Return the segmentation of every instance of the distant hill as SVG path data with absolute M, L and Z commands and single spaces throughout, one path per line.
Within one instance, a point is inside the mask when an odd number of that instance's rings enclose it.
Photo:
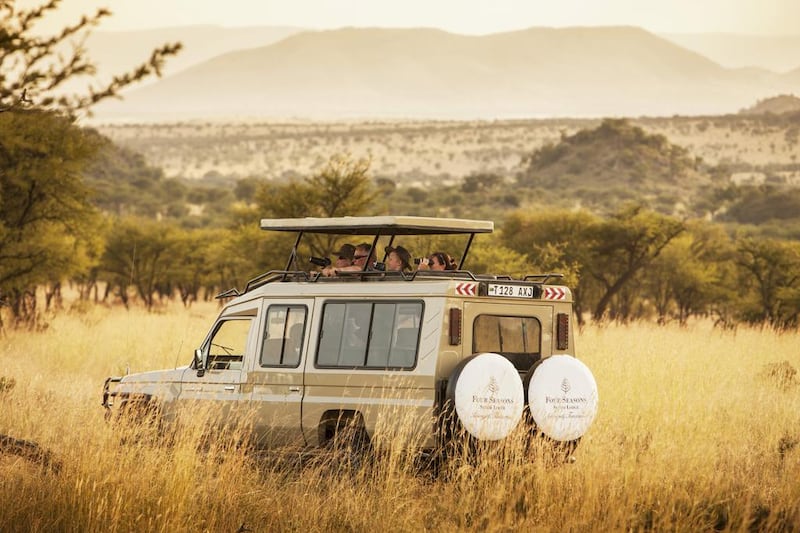
M 681 46 L 698 53 L 727 68 L 735 68 L 752 67 L 769 70 L 778 73 L 782 73 L 800 67 L 800 34 L 792 36 L 776 36 L 721 33 L 708 33 L 696 34 L 684 33 L 682 34 L 662 34 L 663 37 Z
M 602 210 L 626 200 L 656 202 L 651 207 L 667 212 L 681 213 L 696 200 L 697 191 L 712 184 L 709 176 L 698 171 L 696 161 L 687 149 L 673 144 L 663 135 L 651 134 L 623 119 L 606 119 L 596 128 L 582 130 L 573 135 L 563 137 L 558 143 L 548 144 L 533 152 L 527 161 L 527 167 L 518 175 L 518 183 L 523 186 L 539 188 L 546 194 L 571 197 L 585 205 L 594 204 L 595 209 Z
M 197 25 L 144 30 L 108 32 L 100 31 L 92 32 L 85 44 L 88 57 L 95 61 L 98 67 L 97 79 L 102 80 L 110 80 L 112 76 L 125 72 L 148 59 L 150 52 L 156 47 L 168 42 L 181 42 L 184 46 L 180 53 L 166 62 L 163 74 L 170 75 L 212 58 L 232 51 L 269 45 L 302 30 L 301 28 L 276 26 L 272 27 L 246 27 L 228 28 L 206 25 Z M 86 81 L 76 85 L 86 85 Z
M 482 36 L 457 35 L 434 29 L 348 29 L 297 33 L 271 45 L 224 54 L 130 93 L 125 100 L 97 107 L 98 116 L 138 119 L 160 117 L 182 118 L 215 116 L 336 118 L 353 117 L 490 118 L 553 116 L 620 116 L 727 113 L 737 110 L 766 95 L 797 90 L 788 78 L 761 70 L 733 70 L 724 68 L 702 56 L 636 27 L 610 27 L 602 28 L 539 28 Z
M 778 114 L 800 112 L 800 98 L 792 94 L 780 95 L 760 100 L 752 107 L 743 110 L 739 113 L 746 114 L 762 114 L 767 113 Z

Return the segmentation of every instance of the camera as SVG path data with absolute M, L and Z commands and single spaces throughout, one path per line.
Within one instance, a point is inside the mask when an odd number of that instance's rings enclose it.
M 375 262 L 373 266 L 373 269 L 377 271 L 384 271 L 386 270 L 386 266 L 385 263 L 381 262 Z
M 331 261 L 329 258 L 325 258 L 315 257 L 311 256 L 313 257 L 310 257 L 309 262 L 317 266 L 322 267 L 327 267 L 331 265 Z
M 426 257 L 420 257 L 418 258 L 414 258 L 414 260 L 413 260 L 415 265 L 419 265 L 421 264 L 428 265 L 430 260 Z

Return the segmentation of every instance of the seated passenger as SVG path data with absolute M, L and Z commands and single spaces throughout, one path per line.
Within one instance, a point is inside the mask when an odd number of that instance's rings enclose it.
M 366 264 L 373 265 L 375 260 L 374 256 L 371 252 L 371 245 L 364 242 L 355 246 L 351 264 L 342 266 L 334 265 L 325 268 L 322 272 L 324 276 L 335 276 L 337 272 L 351 272 L 365 270 L 364 265 Z
M 333 254 L 336 258 L 331 265 L 330 265 L 322 269 L 322 276 L 334 276 L 336 270 L 351 266 L 354 264 L 354 256 L 356 251 L 356 247 L 350 244 L 344 243 L 339 250 Z
M 385 265 L 386 271 L 398 271 L 400 272 L 412 270 L 411 263 L 412 259 L 409 251 L 400 245 L 396 247 L 386 247 L 385 251 L 387 255 Z
M 456 270 L 457 266 L 454 260 L 449 254 L 442 252 L 435 252 L 427 258 L 418 265 L 418 270 L 433 270 L 437 271 Z

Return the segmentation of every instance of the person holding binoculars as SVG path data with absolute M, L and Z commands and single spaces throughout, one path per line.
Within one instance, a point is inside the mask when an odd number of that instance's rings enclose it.
M 345 242 L 333 255 L 337 258 L 333 261 L 327 258 L 320 258 L 314 257 L 310 258 L 310 263 L 323 267 L 322 274 L 325 276 L 334 276 L 336 270 L 345 269 L 354 265 L 356 250 L 358 248 Z
M 458 269 L 455 262 L 449 254 L 442 252 L 435 252 L 428 257 L 418 258 L 414 260 L 418 270 L 433 270 L 437 271 L 454 270 Z

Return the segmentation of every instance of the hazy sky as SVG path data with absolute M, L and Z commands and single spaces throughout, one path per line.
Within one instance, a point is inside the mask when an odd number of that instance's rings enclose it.
M 418 27 L 438 27 L 455 33 L 482 34 L 539 26 L 551 27 L 626 25 L 639 26 L 656 33 L 717 32 L 777 35 L 800 35 L 800 0 L 192 0 L 63 0 L 57 20 L 51 17 L 53 25 L 75 20 L 83 13 L 92 12 L 99 6 L 109 7 L 114 14 L 98 30 L 122 30 L 198 24 L 212 24 L 227 26 L 287 25 L 318 29 L 337 28 L 345 26 Z M 17 0 L 17 6 L 24 7 L 41 4 L 36 0 Z

